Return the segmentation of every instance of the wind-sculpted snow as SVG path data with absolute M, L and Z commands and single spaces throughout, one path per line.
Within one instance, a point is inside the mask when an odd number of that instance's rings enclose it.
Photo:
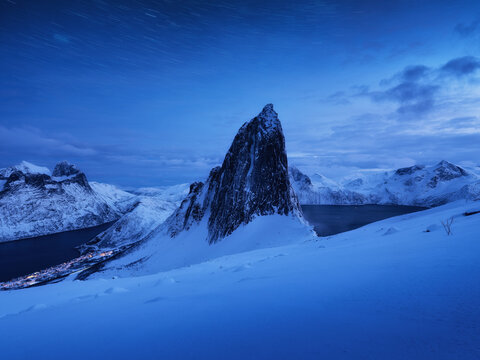
M 229 235 L 242 224 L 248 224 L 257 216 L 271 215 L 275 214 L 301 216 L 301 210 L 289 180 L 287 156 L 285 149 L 285 140 L 280 122 L 277 114 L 273 109 L 273 105 L 267 104 L 259 115 L 243 125 L 239 130 L 221 166 L 213 169 L 205 183 L 195 183 L 191 186 L 189 195 L 182 203 L 180 207 L 166 222 L 170 236 L 175 236 L 182 231 L 191 229 L 192 225 L 200 223 L 204 218 L 208 218 L 208 241 L 212 243 Z
M 0 180 L 4 181 L 3 187 L 0 192 L 0 242 L 95 226 L 118 219 L 121 215 L 121 206 L 116 206 L 113 200 L 107 202 L 105 196 L 92 189 L 85 175 L 73 166 L 65 162 L 58 164 L 50 177 L 48 169 L 38 167 L 24 162 L 20 165 L 0 170 Z
M 379 172 L 348 179 L 340 183 L 336 183 L 323 177 L 322 182 L 316 182 L 317 175 L 311 179 L 294 168 L 290 170 L 292 184 L 302 204 L 330 204 L 334 205 L 379 204 L 391 204 L 421 206 L 436 206 L 461 199 L 472 200 L 480 199 L 480 178 L 475 172 L 466 170 L 445 160 L 433 166 L 415 165 L 410 167 L 384 172 Z

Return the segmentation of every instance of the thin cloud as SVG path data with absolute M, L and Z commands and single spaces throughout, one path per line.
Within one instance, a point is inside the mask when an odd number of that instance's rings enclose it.
M 46 136 L 36 128 L 12 128 L 0 126 L 0 137 L 2 140 L 2 146 L 0 146 L 0 154 L 13 151 L 18 154 L 24 154 L 27 156 L 42 154 L 46 155 L 71 156 L 92 156 L 97 154 L 96 150 L 90 147 L 84 146 L 80 146 L 75 144 L 69 143 L 57 138 Z
M 471 56 L 467 56 L 458 58 L 451 60 L 441 67 L 440 70 L 441 73 L 455 76 L 460 77 L 472 74 L 477 71 L 480 67 L 480 61 L 478 58 Z
M 454 31 L 459 35 L 462 37 L 469 37 L 477 33 L 480 29 L 480 20 L 476 19 L 470 23 L 459 23 L 455 26 Z
M 436 68 L 429 67 L 421 64 L 417 65 L 411 65 L 406 67 L 389 78 L 384 79 L 379 82 L 380 90 L 371 90 L 366 86 L 358 86 L 349 93 L 341 91 L 331 95 L 326 99 L 330 100 L 335 99 L 337 104 L 347 103 L 355 98 L 362 97 L 367 97 L 375 103 L 381 103 L 388 102 L 397 104 L 396 113 L 405 119 L 409 118 L 416 119 L 417 116 L 426 114 L 434 110 L 438 103 L 443 91 L 449 91 L 451 78 L 461 81 L 473 76 L 480 67 L 480 59 L 472 56 L 465 56 L 452 59 L 441 66 Z

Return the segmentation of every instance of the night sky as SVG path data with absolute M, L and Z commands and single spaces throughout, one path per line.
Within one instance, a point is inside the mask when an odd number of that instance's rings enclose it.
M 480 1 L 339 1 L 206 1 L 169 1 L 0 0 L 0 168 L 25 160 L 51 168 L 59 160 L 69 160 L 85 171 L 89 179 L 130 187 L 165 185 L 204 179 L 211 168 L 221 162 L 238 128 L 258 113 L 266 103 L 273 103 L 283 124 L 290 162 L 308 173 L 319 172 L 335 179 L 354 172 L 402 167 L 420 163 L 432 164 L 444 159 L 466 166 L 480 166 Z

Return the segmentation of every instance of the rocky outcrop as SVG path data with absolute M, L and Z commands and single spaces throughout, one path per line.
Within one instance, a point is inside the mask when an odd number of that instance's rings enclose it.
M 205 183 L 193 183 L 190 192 L 177 211 L 167 220 L 165 225 L 169 234 L 173 237 L 182 231 L 188 230 L 194 225 L 206 221 L 208 228 L 208 242 L 213 243 L 229 235 L 242 224 L 248 224 L 257 216 L 261 216 L 277 214 L 284 215 L 302 216 L 300 207 L 294 191 L 291 186 L 288 171 L 288 163 L 285 148 L 285 140 L 279 119 L 271 104 L 267 104 L 260 114 L 242 126 L 235 137 L 229 149 L 221 166 L 213 169 Z

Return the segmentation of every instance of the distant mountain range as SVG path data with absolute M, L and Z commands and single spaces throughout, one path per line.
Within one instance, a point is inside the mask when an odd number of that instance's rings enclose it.
M 433 166 L 417 165 L 384 172 L 379 172 L 348 179 L 338 183 L 321 175 L 316 174 L 311 177 L 304 174 L 298 169 L 290 166 L 290 179 L 301 204 L 320 204 L 347 205 L 370 204 L 389 204 L 423 206 L 429 207 L 436 206 L 461 199 L 476 200 L 480 199 L 480 177 L 476 172 L 466 170 L 459 166 L 444 160 Z

